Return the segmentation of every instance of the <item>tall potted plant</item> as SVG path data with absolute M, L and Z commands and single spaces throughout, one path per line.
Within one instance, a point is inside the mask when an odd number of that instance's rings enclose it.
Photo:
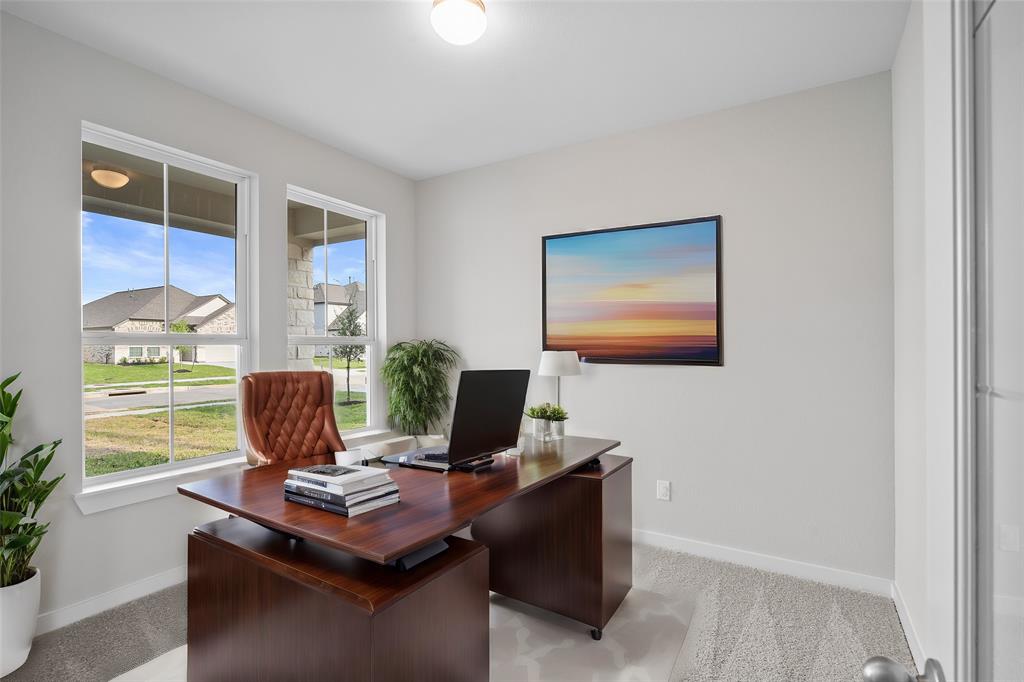
M 15 442 L 12 432 L 13 420 L 23 391 L 12 394 L 8 389 L 20 376 L 16 374 L 0 382 L 0 677 L 22 666 L 30 651 L 39 609 L 41 574 L 38 568 L 31 566 L 31 560 L 49 526 L 36 520 L 42 505 L 64 477 L 64 475 L 46 481 L 44 474 L 61 442 L 57 440 L 47 444 L 41 444 L 19 456 L 13 455 L 12 446 Z
M 389 403 L 389 418 L 392 424 L 399 427 L 411 435 L 427 434 L 431 425 L 438 425 L 447 413 L 451 398 L 448 381 L 450 372 L 457 364 L 459 356 L 455 350 L 444 342 L 435 339 L 400 342 L 390 348 L 383 363 L 381 371 L 383 380 L 388 389 Z

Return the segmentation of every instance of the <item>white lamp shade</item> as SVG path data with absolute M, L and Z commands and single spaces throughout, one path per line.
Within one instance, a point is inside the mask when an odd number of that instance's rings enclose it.
M 538 370 L 538 375 L 545 376 L 566 376 L 581 375 L 581 370 L 578 355 L 576 351 L 543 351 Z

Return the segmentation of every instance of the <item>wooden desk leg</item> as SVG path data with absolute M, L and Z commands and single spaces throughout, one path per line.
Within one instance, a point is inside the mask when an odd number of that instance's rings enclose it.
M 606 475 L 599 471 L 569 474 L 530 493 L 513 499 L 474 521 L 471 528 L 474 539 L 487 545 L 490 550 L 490 589 L 495 592 L 575 619 L 594 628 L 591 634 L 596 640 L 632 586 L 631 463 Z

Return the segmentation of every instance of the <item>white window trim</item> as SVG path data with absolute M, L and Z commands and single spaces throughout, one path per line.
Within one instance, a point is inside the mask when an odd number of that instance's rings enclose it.
M 287 199 L 325 210 L 350 216 L 366 222 L 367 260 L 366 266 L 367 324 L 367 336 L 357 337 L 288 335 L 288 345 L 362 345 L 367 347 L 366 360 L 366 371 L 368 394 L 366 427 L 341 432 L 350 439 L 363 434 L 375 434 L 388 430 L 385 391 L 379 370 L 387 349 L 386 318 L 385 262 L 386 214 L 293 185 L 287 185 Z
M 237 345 L 239 349 L 236 373 L 239 377 L 258 368 L 258 251 L 258 174 L 83 120 L 80 140 L 237 184 L 236 282 L 235 310 L 236 318 L 236 334 L 215 335 L 177 334 L 165 329 L 164 333 L 142 333 L 82 331 L 81 345 Z M 239 449 L 195 459 L 185 460 L 87 478 L 85 471 L 84 431 L 85 427 L 83 394 L 81 471 L 82 491 L 75 496 L 87 500 L 113 486 L 130 487 L 137 483 L 150 485 L 153 480 L 185 477 L 192 470 L 206 471 L 210 468 L 229 465 L 233 461 L 244 461 L 246 442 L 239 409 L 236 423 L 236 430 Z M 169 395 L 169 410 L 173 409 L 173 398 Z M 165 285 L 168 266 L 165 252 Z M 165 202 L 167 177 L 165 173 Z

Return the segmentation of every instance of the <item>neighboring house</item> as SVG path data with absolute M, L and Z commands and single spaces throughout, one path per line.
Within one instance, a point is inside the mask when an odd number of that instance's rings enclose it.
M 163 332 L 164 286 L 116 292 L 83 305 L 83 327 L 84 331 L 143 332 Z M 233 333 L 236 327 L 234 304 L 220 294 L 198 296 L 174 286 L 168 288 L 168 318 L 173 322 L 186 322 L 192 331 L 198 334 L 214 334 Z M 166 347 L 139 345 L 92 345 L 83 347 L 83 361 L 117 365 L 124 358 L 131 360 L 162 357 L 167 355 Z M 231 347 L 199 346 L 196 362 L 235 362 L 235 353 Z M 192 361 L 187 352 L 185 358 L 178 354 L 177 360 Z
M 327 332 L 332 335 L 335 330 L 335 324 L 339 316 L 351 305 L 355 305 L 359 315 L 359 321 L 365 331 L 366 325 L 366 296 L 365 285 L 361 282 L 352 282 L 346 285 L 330 284 L 316 284 L 313 288 L 314 316 L 315 329 L 323 329 L 325 319 L 330 321 Z
M 346 285 L 332 284 L 326 285 L 317 283 L 313 288 L 313 305 L 315 330 L 324 329 L 324 319 L 328 320 L 327 335 L 334 335 L 337 331 L 337 322 L 340 316 L 350 305 L 354 305 L 359 314 L 359 322 L 364 330 L 366 329 L 366 296 L 365 285 L 361 282 L 351 282 Z M 316 346 L 315 352 L 317 356 L 325 356 L 329 354 L 330 350 L 327 346 Z

